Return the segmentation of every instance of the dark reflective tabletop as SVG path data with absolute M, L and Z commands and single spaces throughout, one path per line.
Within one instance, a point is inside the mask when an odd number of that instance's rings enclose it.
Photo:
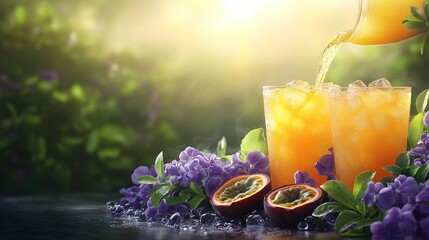
M 118 200 L 114 197 L 99 195 L 76 195 L 53 197 L 0 197 L 0 239 L 4 240 L 9 239 L 101 239 L 105 240 L 112 239 L 153 239 L 157 240 L 168 239 L 190 239 L 194 240 L 203 239 L 229 240 L 238 239 L 278 240 L 283 239 L 333 239 L 337 238 L 331 233 L 319 233 L 299 232 L 277 229 L 270 229 L 259 227 L 236 229 L 229 231 L 224 230 L 220 231 L 214 227 L 209 226 L 203 227 L 183 226 L 174 228 L 162 226 L 155 223 L 139 222 L 135 219 L 127 218 L 114 218 L 106 213 L 106 202 L 112 200 Z

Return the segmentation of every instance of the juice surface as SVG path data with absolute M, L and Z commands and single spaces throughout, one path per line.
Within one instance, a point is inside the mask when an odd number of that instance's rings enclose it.
M 326 181 L 326 177 L 318 175 L 314 167 L 315 162 L 322 156 L 329 153 L 328 149 L 332 146 L 330 122 L 329 101 L 328 91 L 311 89 L 304 91 L 300 89 L 287 87 L 264 88 L 264 104 L 270 165 L 270 172 L 272 187 L 275 188 L 286 184 L 290 184 L 294 183 L 294 173 L 299 170 L 304 170 L 309 172 L 311 177 L 315 179 L 319 185 Z
M 346 184 L 351 189 L 352 189 L 356 175 L 364 171 L 373 170 L 377 171 L 374 181 L 380 181 L 383 177 L 390 176 L 386 171 L 381 168 L 387 165 L 394 165 L 396 157 L 401 153 L 406 152 L 409 116 L 411 96 L 411 88 L 405 88 L 381 89 L 375 88 L 365 88 L 365 90 L 345 91 L 330 92 L 330 103 L 332 122 L 332 128 L 336 174 L 339 180 Z
M 395 42 L 406 39 L 419 34 L 420 31 L 408 29 L 402 23 L 406 16 L 411 15 L 410 7 L 414 6 L 422 9 L 422 0 L 361 0 L 361 15 L 357 24 L 349 41 L 356 44 L 368 45 L 369 44 L 382 44 Z

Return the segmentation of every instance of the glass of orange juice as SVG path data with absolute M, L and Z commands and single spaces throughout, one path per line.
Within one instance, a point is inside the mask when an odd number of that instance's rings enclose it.
M 380 87 L 378 86 L 370 87 L 349 85 L 349 88 L 333 88 L 329 89 L 329 93 L 332 124 L 332 134 L 335 159 L 335 169 L 338 179 L 344 183 L 352 190 L 354 182 L 356 176 L 363 171 L 372 170 L 376 171 L 375 181 L 379 181 L 384 177 L 391 176 L 382 168 L 387 165 L 394 165 L 396 157 L 401 153 L 405 152 L 407 147 L 407 137 L 411 96 L 411 87 Z
M 265 115 L 268 150 L 270 162 L 270 175 L 273 188 L 288 184 L 294 183 L 294 173 L 299 170 L 304 170 L 309 172 L 311 177 L 317 181 L 317 185 L 326 182 L 326 177 L 319 176 L 313 165 L 322 156 L 329 153 L 328 149 L 332 146 L 330 123 L 331 119 L 329 109 L 329 97 L 327 88 L 317 88 L 311 87 L 305 82 L 299 80 L 295 80 L 285 86 L 267 86 L 263 87 L 264 108 Z
M 423 4 L 423 0 L 360 0 L 360 13 L 354 29 L 351 33 L 350 37 L 347 42 L 363 45 L 383 44 L 397 42 L 418 35 L 422 31 L 412 30 L 405 27 L 402 22 L 405 18 L 407 16 L 411 14 L 410 7 L 413 6 L 422 8 Z

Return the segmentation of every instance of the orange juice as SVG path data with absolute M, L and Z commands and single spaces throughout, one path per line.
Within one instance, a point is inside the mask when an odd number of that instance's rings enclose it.
M 329 153 L 328 148 L 332 146 L 330 123 L 329 98 L 327 89 L 315 89 L 308 86 L 303 88 L 290 86 L 285 86 L 281 87 L 263 87 L 266 127 L 269 157 L 270 161 L 270 174 L 272 186 L 274 188 L 287 184 L 294 184 L 294 173 L 299 170 L 304 170 L 309 172 L 311 177 L 315 179 L 319 185 L 326 181 L 326 177 L 319 176 L 315 170 L 314 165 L 319 158 L 325 154 Z
M 356 175 L 364 171 L 373 170 L 377 172 L 374 180 L 378 181 L 389 174 L 381 168 L 387 165 L 394 165 L 396 157 L 401 153 L 405 152 L 407 148 L 407 139 L 411 94 L 411 87 L 395 88 L 387 88 L 363 87 L 358 89 L 336 88 L 332 88 L 329 90 L 332 125 L 332 132 L 336 174 L 340 181 L 344 183 L 351 189 L 352 189 Z
M 372 44 L 382 44 L 395 42 L 406 39 L 419 34 L 421 31 L 412 30 L 405 27 L 402 23 L 406 16 L 411 15 L 410 7 L 414 6 L 419 8 L 423 7 L 422 0 L 360 0 L 360 15 L 352 34 L 348 42 L 365 45 Z

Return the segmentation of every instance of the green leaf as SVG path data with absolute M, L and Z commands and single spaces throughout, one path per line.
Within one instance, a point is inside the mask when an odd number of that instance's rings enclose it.
M 414 165 L 412 165 L 408 167 L 406 171 L 405 175 L 408 176 L 414 177 L 419 169 L 420 169 L 420 166 Z
M 192 181 L 189 185 L 192 191 L 198 195 L 201 196 L 205 196 L 204 194 L 198 186 L 193 182 Z
M 368 227 L 373 223 L 377 221 L 379 221 L 379 219 L 377 218 L 366 218 L 362 219 L 356 223 L 355 228 L 358 229 L 365 227 Z
M 191 199 L 192 195 L 193 195 L 191 191 L 187 189 L 180 191 L 179 194 L 180 198 L 185 202 L 187 202 Z
M 341 233 L 349 229 L 352 225 L 357 223 L 357 222 L 361 221 L 362 217 L 360 214 L 354 211 L 350 210 L 346 210 L 342 212 L 338 215 L 338 216 L 335 223 L 335 232 L 337 233 Z
M 262 128 L 257 128 L 259 129 L 254 129 L 248 132 L 241 142 L 240 149 L 242 153 L 243 153 L 245 157 L 251 151 L 257 150 L 263 152 L 266 156 L 268 153 L 266 140 L 264 136 L 264 129 Z
M 154 207 L 158 207 L 159 204 L 163 197 L 161 194 L 155 193 L 151 198 L 152 203 Z
M 162 180 L 165 177 L 164 172 L 164 166 L 163 153 L 162 150 L 156 158 L 155 163 L 155 170 L 158 175 L 159 176 L 160 176 Z
M 196 195 L 198 196 L 194 196 L 189 202 L 189 206 L 194 209 L 198 207 L 205 198 L 206 197 L 202 196 Z
M 147 196 L 147 198 L 149 198 L 153 196 L 157 191 L 159 189 L 163 186 L 161 185 L 156 185 L 158 186 L 154 186 L 149 192 Z
M 162 195 L 163 197 L 167 194 L 169 193 L 170 189 L 173 186 L 171 185 L 164 185 L 160 187 L 156 192 L 158 194 Z
M 137 181 L 142 184 L 153 184 L 158 183 L 158 179 L 152 176 L 148 175 L 144 175 L 144 176 L 139 177 Z
M 429 1 L 425 1 L 424 6 L 423 7 L 426 18 L 429 19 Z
M 414 17 L 424 22 L 428 21 L 427 20 L 426 17 L 424 13 L 421 9 L 417 7 L 411 6 L 411 12 Z
M 427 44 L 428 46 L 429 42 L 428 44 L 429 40 L 429 32 L 426 32 L 423 37 L 423 40 L 420 47 L 420 52 L 422 56 L 424 54 L 424 50 L 425 50 Z
M 316 217 L 321 217 L 331 213 L 338 213 L 345 210 L 348 210 L 349 208 L 345 206 L 340 203 L 336 202 L 327 202 L 320 205 L 313 211 L 312 215 Z
M 184 202 L 181 198 L 180 196 L 174 196 L 176 197 L 166 198 L 165 200 L 167 204 L 168 205 L 170 206 L 175 205 L 180 203 L 184 203 Z
M 414 116 L 409 125 L 408 132 L 408 141 L 410 146 L 408 147 L 413 148 L 417 145 L 417 144 L 419 140 L 422 133 L 423 133 L 424 127 L 423 120 L 424 114 L 425 113 L 421 112 Z
M 218 141 L 216 155 L 222 157 L 220 156 L 224 156 L 226 154 L 227 142 L 225 137 L 223 136 L 219 142 Z
M 356 204 L 357 206 L 358 202 L 354 197 L 352 193 L 348 188 L 348 187 L 341 182 L 336 180 L 332 180 L 325 183 L 321 186 L 322 189 L 326 191 L 328 195 L 338 202 L 346 206 L 351 209 L 356 209 Z
M 53 99 L 54 99 L 60 102 L 65 103 L 67 102 L 69 98 L 68 95 L 62 92 L 58 91 L 54 91 L 53 93 L 52 91 L 52 95 Z
M 395 165 L 401 167 L 399 168 L 406 169 L 410 164 L 410 157 L 408 153 L 401 153 L 401 155 L 400 153 L 396 159 Z
M 425 89 L 427 90 L 423 90 L 417 97 L 416 100 L 415 105 L 417 112 L 418 113 L 425 112 L 425 110 L 427 106 L 429 98 L 429 89 Z
M 417 172 L 414 177 L 415 180 L 419 183 L 423 183 L 425 180 L 427 176 L 429 169 L 429 164 L 425 164 L 421 166 L 420 166 L 419 170 Z
M 356 208 L 361 215 L 364 216 L 367 214 L 367 208 L 364 202 L 360 201 L 357 205 Z
M 353 191 L 353 194 L 356 200 L 360 200 L 363 194 L 367 187 L 367 183 L 373 179 L 374 177 L 376 172 L 374 171 L 366 171 L 364 172 L 359 174 L 355 179 Z
M 419 30 L 425 30 L 427 26 L 426 25 L 424 22 L 416 21 L 411 21 L 407 20 L 403 22 L 403 25 L 408 28 L 410 29 Z
M 399 167 L 395 165 L 389 165 L 391 166 L 387 166 L 383 167 L 384 170 L 396 176 L 400 175 L 401 173 L 402 175 L 402 168 Z

